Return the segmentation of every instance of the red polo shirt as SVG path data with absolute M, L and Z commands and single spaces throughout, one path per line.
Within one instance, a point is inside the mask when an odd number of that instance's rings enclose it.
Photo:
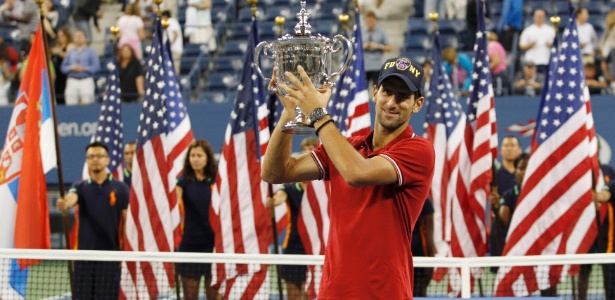
M 366 136 L 349 138 L 349 143 L 366 158 L 381 156 L 390 161 L 397 171 L 398 183 L 388 185 L 353 187 L 346 183 L 331 161 L 322 145 L 312 152 L 312 157 L 320 168 L 322 177 L 331 181 L 331 224 L 319 294 L 318 299 L 412 299 L 413 281 L 413 266 L 411 250 L 412 231 L 430 189 L 434 166 L 434 149 L 427 139 L 414 135 L 412 128 L 408 126 L 406 130 L 384 147 L 376 151 L 371 150 L 373 132 Z

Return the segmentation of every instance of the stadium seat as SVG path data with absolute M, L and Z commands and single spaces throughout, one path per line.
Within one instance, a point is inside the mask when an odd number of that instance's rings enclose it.
M 591 1 L 589 2 L 585 2 L 581 4 L 580 3 L 580 7 L 583 7 L 587 9 L 589 14 L 592 15 L 603 15 L 607 13 L 608 13 L 609 8 L 603 2 L 599 1 Z
M 236 23 L 232 25 L 231 32 L 230 36 L 228 38 L 232 40 L 247 40 L 247 38 L 249 34 L 251 29 L 251 25 L 250 22 L 239 22 L 241 23 Z
M 246 50 L 247 46 L 247 41 L 245 40 L 230 40 L 225 43 L 223 50 L 224 54 L 229 56 L 234 55 L 238 55 L 243 56 Z
M 245 8 L 241 8 L 238 14 L 238 22 L 250 22 L 252 18 L 252 12 L 250 7 L 243 7 Z M 264 10 L 261 8 L 257 8 L 257 12 L 256 14 L 257 20 L 262 21 L 264 20 L 264 15 L 265 17 Z
M 183 54 L 181 55 L 186 56 L 188 56 L 193 57 L 198 56 L 202 53 L 207 53 L 208 49 L 206 45 L 202 44 L 194 43 L 186 43 L 184 46 Z
M 432 49 L 431 48 L 433 42 L 432 40 L 433 38 L 431 36 L 426 33 L 420 34 L 417 33 L 411 37 L 410 36 L 406 36 L 404 43 L 404 48 L 403 46 L 404 51 L 412 51 Z
M 262 22 L 264 23 L 259 26 L 259 32 L 261 40 L 269 41 L 277 39 L 279 35 L 278 36 L 279 31 L 278 27 L 275 23 L 271 22 Z M 283 33 L 287 33 L 287 32 L 283 30 Z
M 233 73 L 237 72 L 238 73 L 242 71 L 243 65 L 243 56 L 219 56 L 214 59 L 214 67 L 213 71 L 216 73 Z
M 265 13 L 264 21 L 274 21 L 276 17 L 281 16 L 283 16 L 286 20 L 290 20 L 290 19 L 295 16 L 291 14 L 290 8 L 286 7 L 281 7 L 278 6 L 274 7 L 269 7 Z
M 310 25 L 312 25 L 314 29 L 313 29 L 312 33 L 319 33 L 327 37 L 331 37 L 334 34 L 338 33 L 341 28 L 340 24 L 336 21 L 326 20 L 319 20 L 319 21 L 312 24 Z
M 416 33 L 423 34 L 429 32 L 427 31 L 432 31 L 433 26 L 432 22 L 424 20 L 424 19 L 413 18 L 409 18 L 408 22 L 407 27 L 406 35 L 412 35 Z
M 198 62 L 198 57 L 189 57 L 183 56 L 181 57 L 180 66 L 180 75 L 187 75 L 195 64 Z
M 226 101 L 227 100 L 226 95 L 224 92 L 217 92 L 213 91 L 215 92 L 203 92 L 199 93 L 198 100 L 200 102 L 208 102 L 221 103 Z
M 230 73 L 215 73 L 211 72 L 208 77 L 205 90 L 211 92 L 225 92 L 230 90 L 238 86 L 237 78 L 234 74 Z

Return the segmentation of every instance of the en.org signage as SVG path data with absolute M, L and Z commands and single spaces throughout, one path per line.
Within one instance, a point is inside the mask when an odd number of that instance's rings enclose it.
M 76 137 L 89 137 L 93 136 L 96 132 L 97 128 L 97 122 L 91 122 L 85 121 L 81 123 L 75 122 L 58 122 L 58 133 L 61 138 Z
M 80 178 L 84 160 L 84 149 L 96 131 L 100 105 L 91 105 L 87 106 L 58 106 L 58 127 L 65 180 L 67 185 Z M 540 99 L 532 97 L 501 97 L 496 99 L 496 109 L 499 134 L 500 139 L 507 135 L 514 135 L 519 136 L 524 148 L 529 147 L 529 137 L 521 137 L 528 122 L 536 118 Z M 232 107 L 232 103 L 190 103 L 186 105 L 190 116 L 195 137 L 206 139 L 211 143 L 215 151 L 219 152 L 222 146 L 225 131 Z M 602 149 L 600 158 L 603 163 L 609 163 L 611 159 L 611 146 L 615 141 L 615 132 L 612 128 L 612 113 L 615 102 L 612 96 L 593 96 L 592 103 L 597 132 L 601 138 Z M 135 140 L 141 106 L 137 104 L 125 104 L 122 109 L 125 141 Z M 6 140 L 7 127 L 13 107 L 1 107 L 0 112 L 0 138 L 3 144 Z M 426 109 L 424 107 L 420 112 L 414 115 L 410 122 L 417 134 L 423 134 L 424 113 Z M 54 171 L 47 175 L 48 182 L 52 184 L 57 183 L 57 173 Z M 294 137 L 294 151 L 299 151 L 301 137 Z M 370 107 L 373 117 L 374 111 L 373 102 Z M 465 104 L 465 100 L 460 101 Z

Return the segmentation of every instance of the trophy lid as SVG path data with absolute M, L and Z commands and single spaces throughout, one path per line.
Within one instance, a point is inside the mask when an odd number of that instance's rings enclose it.
M 308 22 L 308 19 L 310 15 L 307 11 L 306 6 L 306 1 L 300 1 L 301 7 L 301 8 L 300 12 L 296 14 L 296 15 L 299 20 L 299 21 L 295 26 L 295 35 L 298 36 L 303 36 L 310 35 L 312 27 L 311 26 Z

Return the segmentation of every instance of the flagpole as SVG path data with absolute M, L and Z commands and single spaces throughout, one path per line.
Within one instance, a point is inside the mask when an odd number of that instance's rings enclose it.
M 275 207 L 273 205 L 270 209 L 272 228 L 273 242 L 274 250 L 274 254 L 278 255 L 280 252 L 278 240 L 277 222 L 276 221 Z M 280 265 L 275 265 L 278 289 L 279 296 L 280 300 L 284 300 L 284 294 L 282 286 L 281 273 L 281 269 Z M 283 27 L 286 19 L 282 16 L 278 16 L 275 18 L 275 22 L 279 29 L 277 34 L 281 37 L 283 34 Z M 256 19 L 256 4 L 259 0 L 248 0 L 248 2 L 251 6 L 252 10 L 252 16 Z M 269 197 L 274 197 L 273 187 L 272 183 L 268 183 L 268 191 Z M 269 112 L 271 114 L 275 112 Z
M 161 13 L 162 15 L 161 6 L 164 0 L 153 0 L 153 2 L 157 7 L 156 14 L 156 18 L 155 22 L 156 22 L 160 21 L 164 33 L 164 29 L 166 29 L 169 25 L 169 21 L 167 20 L 161 20 Z M 179 276 L 177 270 L 177 264 L 172 262 L 173 266 L 173 277 L 175 289 L 176 297 L 177 299 L 181 299 L 181 288 L 179 282 Z M 165 44 L 161 44 L 162 47 L 165 47 Z M 161 40 L 163 40 L 163 37 L 161 37 Z M 174 64 L 178 62 L 173 62 Z
M 49 64 L 50 60 L 50 57 L 44 20 L 45 18 L 42 5 L 45 0 L 35 0 L 35 1 L 39 7 L 40 23 L 46 61 L 47 67 L 47 73 L 49 84 L 49 88 L 51 100 L 50 104 L 52 111 L 55 145 L 58 179 L 60 198 L 64 198 L 65 194 L 65 190 L 61 157 L 58 131 L 57 126 L 57 116 L 55 87 L 51 79 L 52 78 Z M 67 250 L 69 247 L 69 235 L 67 211 L 62 211 L 62 225 L 64 233 L 66 248 Z M 73 262 L 68 259 L 69 284 L 70 282 L 71 295 L 74 295 L 74 289 Z

